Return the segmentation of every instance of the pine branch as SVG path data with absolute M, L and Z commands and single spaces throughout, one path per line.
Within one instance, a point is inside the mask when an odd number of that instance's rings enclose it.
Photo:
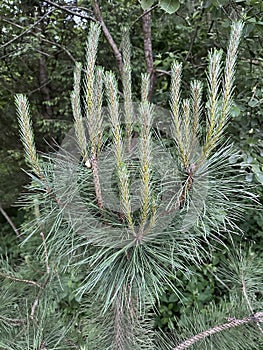
M 114 138 L 115 154 L 117 170 L 118 182 L 120 193 L 120 202 L 130 229 L 134 236 L 134 227 L 131 210 L 130 196 L 129 185 L 129 173 L 123 157 L 124 148 L 119 116 L 119 108 L 118 93 L 117 82 L 112 72 L 108 72 L 105 77 L 105 82 L 106 90 L 108 101 L 108 106 L 113 135 Z
M 126 32 L 123 39 L 121 47 L 123 54 L 123 65 L 122 80 L 123 88 L 124 102 L 125 118 L 126 134 L 127 150 L 128 154 L 130 153 L 132 133 L 132 126 L 134 119 L 134 114 L 132 98 L 132 90 L 131 86 L 132 82 L 131 77 L 131 50 L 130 43 L 129 34 L 130 33 Z
M 32 123 L 29 110 L 29 105 L 28 100 L 25 95 L 20 94 L 15 96 L 15 101 L 17 109 L 18 119 L 20 131 L 20 135 L 22 143 L 24 147 L 25 152 L 26 160 L 31 167 L 35 174 L 40 178 L 42 177 L 42 173 L 39 161 L 36 150 L 33 131 L 32 127 Z
M 32 120 L 31 120 L 29 104 L 28 100 L 26 96 L 22 94 L 15 95 L 15 102 L 17 109 L 18 120 L 20 132 L 20 137 L 24 150 L 25 154 L 25 158 L 27 162 L 30 166 L 35 175 L 40 179 L 41 183 L 45 189 L 46 193 L 50 194 L 54 201 L 60 206 L 60 202 L 51 188 L 47 178 L 46 178 L 43 170 L 41 167 L 39 158 L 37 154 L 36 149 L 32 124 Z
M 96 120 L 96 107 L 95 102 L 96 102 L 95 98 L 96 94 L 94 89 L 95 87 L 95 68 L 97 53 L 98 42 L 100 33 L 100 29 L 98 25 L 92 23 L 91 25 L 87 42 L 86 55 L 85 80 L 84 78 L 85 96 L 85 111 L 90 141 L 91 143 L 91 155 L 96 157 L 96 137 L 97 133 L 96 126 L 97 125 Z
M 91 23 L 87 44 L 86 54 L 85 81 L 85 111 L 91 147 L 91 155 L 89 161 L 86 159 L 86 165 L 91 164 L 94 184 L 98 206 L 99 208 L 103 208 L 103 202 L 99 177 L 98 158 L 97 159 L 100 146 L 101 129 L 102 117 L 100 111 L 101 111 L 102 95 L 102 71 L 100 71 L 95 76 L 95 68 L 97 53 L 98 42 L 100 33 L 100 28 L 97 24 Z
M 199 81 L 194 80 L 191 84 L 190 88 L 191 90 L 191 102 L 192 122 L 192 132 L 193 142 L 192 147 L 194 147 L 195 138 L 198 137 L 198 131 L 199 133 L 201 115 L 202 109 L 202 104 L 201 106 L 202 100 L 202 83 Z
M 240 319 L 231 318 L 228 322 L 209 329 L 194 336 L 183 342 L 171 350 L 183 350 L 188 348 L 197 342 L 209 336 L 223 331 L 231 328 L 240 326 L 244 324 L 258 322 L 263 322 L 263 312 L 257 312 L 256 314 Z
M 151 198 L 151 147 L 151 131 L 153 114 L 153 110 L 151 105 L 148 101 L 148 94 L 150 87 L 150 78 L 149 74 L 142 75 L 141 101 L 140 112 L 142 132 L 141 136 L 140 159 L 141 164 L 140 165 L 142 184 L 142 205 L 140 221 L 140 226 L 138 234 L 136 238 L 138 245 L 143 238 L 144 228 L 148 218 L 150 214 Z M 154 225 L 154 222 L 151 224 Z
M 189 161 L 183 145 L 183 139 L 181 119 L 180 112 L 180 94 L 181 82 L 182 68 L 182 64 L 173 63 L 171 69 L 171 93 L 170 91 L 171 99 L 170 105 L 171 109 L 174 131 L 174 137 L 178 147 L 179 154 L 182 160 L 184 167 L 187 168 L 189 164 Z
M 84 126 L 83 127 L 83 122 L 81 110 L 80 93 L 81 75 L 82 65 L 79 63 L 77 63 L 75 68 L 74 75 L 74 89 L 71 95 L 71 99 L 74 121 L 75 131 L 79 148 L 81 152 L 81 154 L 85 162 L 87 162 L 88 158 L 87 147 L 87 143 Z
M 219 89 L 220 81 L 221 67 L 221 63 L 222 51 L 215 50 L 212 54 L 212 52 L 209 53 L 209 60 L 208 83 L 208 107 L 207 111 L 208 115 L 208 122 L 209 126 L 206 135 L 206 141 L 203 152 L 209 154 L 209 148 L 211 144 L 214 133 L 218 123 L 219 105 Z
M 205 158 L 207 158 L 220 139 L 223 130 L 228 120 L 232 101 L 234 81 L 235 67 L 237 56 L 237 51 L 243 27 L 243 22 L 237 22 L 232 27 L 225 65 L 223 83 L 222 104 L 221 111 L 219 107 L 219 93 L 220 65 L 221 53 L 216 51 L 210 57 L 210 62 L 208 78 L 209 89 L 208 92 L 209 103 L 208 112 L 209 116 L 208 121 L 209 125 L 201 161 Z
M 102 126 L 103 122 L 102 104 L 103 100 L 103 89 L 104 73 L 104 69 L 100 67 L 97 67 L 95 74 L 95 103 L 96 108 L 94 112 L 95 113 L 96 127 L 96 138 L 95 142 L 97 149 L 96 151 L 99 158 L 99 156 L 102 144 L 103 128 Z

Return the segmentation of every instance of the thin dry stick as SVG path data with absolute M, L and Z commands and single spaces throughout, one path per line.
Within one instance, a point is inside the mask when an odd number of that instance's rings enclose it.
M 76 60 L 67 48 L 60 44 L 54 41 L 49 40 L 41 37 L 41 41 L 44 42 L 49 43 L 55 46 L 56 46 L 65 52 L 74 63 L 78 62 Z M 22 26 L 16 23 L 14 23 L 6 19 L 0 19 L 4 22 L 16 27 L 20 29 L 26 30 L 25 27 Z M 37 38 L 39 38 L 39 35 L 33 32 L 32 31 L 31 35 Z M 48 56 L 48 57 L 51 56 L 46 53 L 35 49 L 36 51 Z M 50 81 L 51 83 L 51 79 L 46 83 L 42 85 L 47 85 Z M 40 88 L 36 89 L 33 91 L 38 91 L 39 89 Z M 29 95 L 30 93 L 31 92 L 27 93 Z M 0 57 L 0 59 L 2 58 L 4 57 Z
M 17 282 L 22 282 L 24 283 L 33 285 L 41 289 L 43 288 L 40 284 L 34 281 L 20 278 L 10 275 L 7 275 L 1 272 L 0 271 L 0 276 L 4 277 L 5 278 L 10 279 Z
M 0 322 L 2 319 L 2 321 L 10 323 L 13 326 L 20 326 L 22 324 L 27 322 L 27 320 L 25 319 L 11 318 L 0 315 Z
M 111 47 L 115 57 L 120 74 L 121 72 L 122 74 L 123 65 L 122 56 L 114 40 L 105 23 L 102 16 L 101 10 L 99 4 L 97 0 L 94 0 L 93 4 L 94 14 L 97 20 L 101 25 L 102 30 L 108 42 Z
M 214 327 L 198 334 L 188 339 L 180 344 L 171 350 L 183 350 L 188 348 L 194 344 L 198 341 L 216 333 L 235 327 L 252 322 L 263 322 L 263 312 L 259 312 L 255 314 L 241 319 L 232 319 L 228 322 L 224 324 Z
M 49 15 L 53 12 L 53 8 L 52 10 L 50 10 L 46 13 L 38 20 L 34 23 L 26 30 L 20 34 L 4 44 L 0 47 L 0 49 L 2 49 L 7 46 L 16 41 L 28 33 L 41 22 Z
M 39 297 L 37 297 L 34 301 L 34 302 L 31 308 L 30 318 L 33 320 L 34 318 L 34 314 L 39 302 Z
M 46 0 L 45 1 L 45 2 L 61 10 L 73 15 L 74 16 L 84 19 L 91 20 L 95 22 L 97 20 L 90 16 L 81 14 L 75 11 L 73 11 L 68 8 L 70 6 L 66 6 L 60 5 L 52 1 Z
M 1 205 L 0 207 L 0 211 L 7 221 L 17 236 L 18 238 L 20 235 L 18 230 L 11 219 L 6 212 L 2 207 Z
M 41 231 L 40 235 L 42 239 L 43 243 L 45 257 L 46 271 L 48 275 L 50 273 L 50 269 L 48 255 L 46 243 L 44 233 L 42 232 Z

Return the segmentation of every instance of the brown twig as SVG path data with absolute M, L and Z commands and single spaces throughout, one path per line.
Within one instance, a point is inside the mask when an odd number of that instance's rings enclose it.
M 49 262 L 48 253 L 46 243 L 45 237 L 43 232 L 41 232 L 40 235 L 42 239 L 43 243 L 45 257 L 46 271 L 48 275 L 50 273 L 50 269 Z
M 195 28 L 193 35 L 191 39 L 190 45 L 187 55 L 184 60 L 186 62 L 189 58 L 189 57 L 192 52 L 193 46 L 198 33 L 198 31 L 200 27 L 200 25 L 197 25 Z M 200 22 L 202 18 L 203 17 L 204 11 L 205 10 L 203 6 L 200 16 Z
M 194 336 L 188 339 L 180 344 L 171 350 L 183 350 L 188 348 L 200 340 L 201 340 L 209 336 L 220 332 L 234 327 L 241 326 L 241 325 L 253 322 L 263 322 L 263 312 L 259 312 L 255 314 L 241 319 L 239 319 L 231 318 L 228 322 L 209 329 Z
M 159 75 L 159 76 L 164 75 L 172 76 L 171 75 L 171 71 L 168 71 L 160 69 L 156 69 L 155 72 L 160 74 Z
M 91 20 L 95 22 L 96 22 L 96 18 L 95 20 L 93 17 L 81 14 L 78 13 L 69 9 L 68 6 L 66 6 L 60 5 L 52 1 L 46 0 L 45 1 L 46 3 L 55 7 L 70 14 L 78 17 L 84 19 Z
M 27 320 L 25 319 L 11 318 L 0 315 L 0 320 L 10 323 L 13 326 L 19 326 L 24 323 L 27 323 Z
M 76 60 L 67 48 L 66 48 L 62 45 L 58 43 L 47 39 L 43 37 L 41 37 L 41 41 L 44 42 L 49 43 L 56 46 L 65 52 L 74 63 L 76 63 Z M 18 28 L 21 29 L 25 30 L 26 29 L 22 26 L 12 22 L 6 19 L 2 19 L 2 21 Z M 36 50 L 36 51 L 46 55 L 50 56 L 52 55 L 47 54 L 47 53 Z M 39 38 L 39 35 L 33 32 L 31 34 L 36 37 Z M 4 56 L 0 57 L 1 58 Z
M 101 25 L 102 30 L 104 34 L 104 35 L 112 49 L 113 52 L 116 60 L 118 69 L 120 73 L 122 73 L 123 65 L 122 57 L 121 53 L 116 44 L 105 23 L 103 19 L 99 4 L 97 0 L 94 0 L 93 3 L 94 14 L 97 20 Z
M 39 288 L 40 289 L 44 288 L 38 283 L 34 281 L 20 278 L 14 276 L 3 274 L 5 273 L 0 272 L 0 276 L 4 277 L 5 278 L 10 279 L 17 282 L 22 282 L 24 283 L 33 285 Z
M 0 49 L 2 49 L 7 46 L 16 41 L 28 33 L 33 29 L 49 15 L 53 12 L 53 8 L 52 10 L 50 10 L 46 13 L 38 20 L 34 23 L 26 30 L 14 38 L 10 40 L 1 46 Z
M 17 236 L 18 238 L 20 235 L 18 230 L 11 219 L 6 212 L 2 207 L 0 204 L 0 211 L 7 221 Z
M 39 302 L 39 298 L 38 295 L 36 299 L 35 299 L 31 308 L 30 318 L 33 319 L 34 319 L 34 314 Z M 39 293 L 38 294 L 39 296 Z

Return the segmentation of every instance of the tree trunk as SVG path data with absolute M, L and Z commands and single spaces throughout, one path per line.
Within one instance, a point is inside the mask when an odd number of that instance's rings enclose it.
M 154 88 L 155 77 L 155 73 L 153 61 L 152 43 L 151 24 L 151 13 L 146 11 L 142 18 L 143 37 L 144 39 L 144 51 L 146 63 L 146 70 L 148 74 L 149 72 L 150 78 L 150 84 L 148 96 L 148 100 L 151 101 L 152 99 Z

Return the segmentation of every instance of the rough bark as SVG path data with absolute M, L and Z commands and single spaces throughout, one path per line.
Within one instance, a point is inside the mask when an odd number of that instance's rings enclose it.
M 155 73 L 153 59 L 152 43 L 151 24 L 151 12 L 147 12 L 142 18 L 143 37 L 144 39 L 144 51 L 146 63 L 146 70 L 149 75 L 150 75 L 150 84 L 148 96 L 148 100 L 151 101 L 152 99 L 154 88 L 155 77 Z

